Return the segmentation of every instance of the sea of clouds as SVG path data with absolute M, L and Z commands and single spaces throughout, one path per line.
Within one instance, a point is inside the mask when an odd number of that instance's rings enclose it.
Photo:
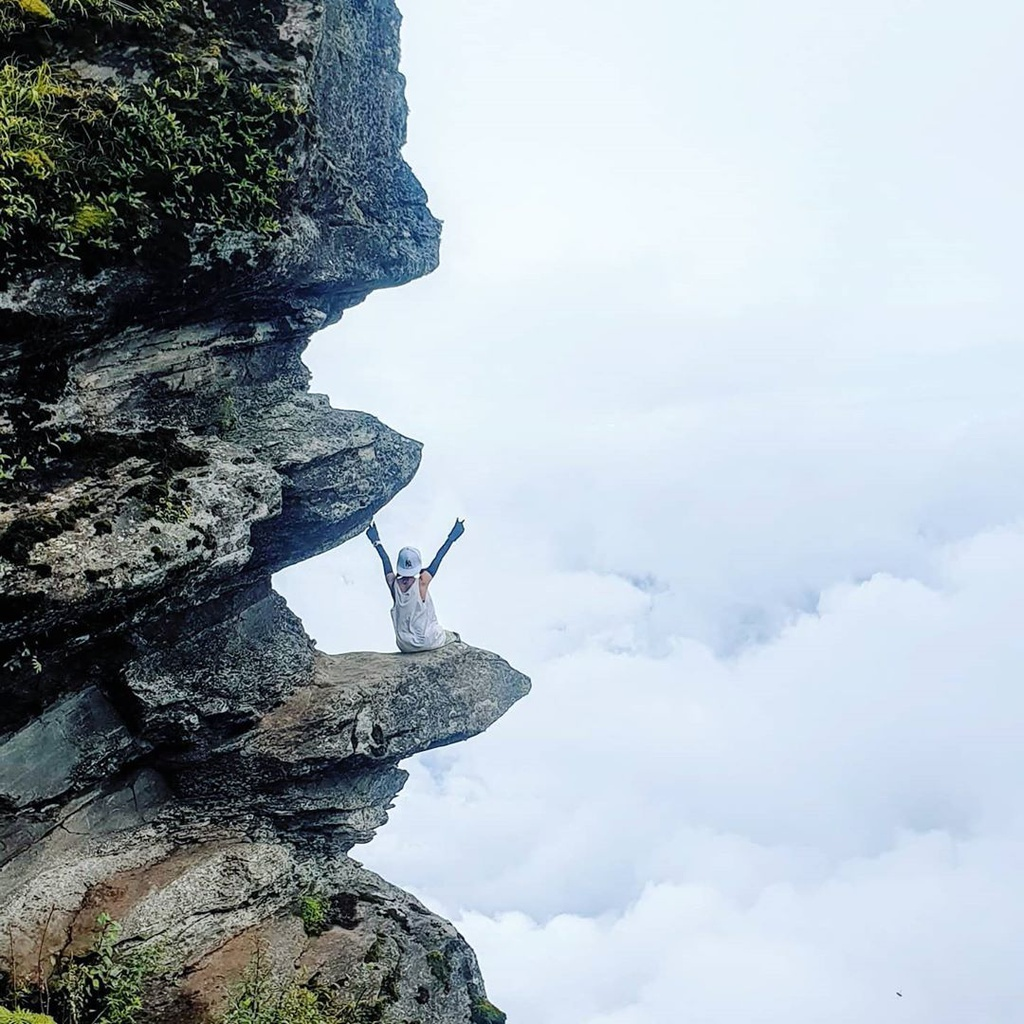
M 1024 152 L 1016 127 L 1024 70 L 1016 55 L 1024 8 L 1008 3 L 910 2 L 646 3 L 441 0 L 406 14 L 404 65 L 412 108 L 408 156 L 446 222 L 441 269 L 429 279 L 370 299 L 316 339 L 307 354 L 315 385 L 341 407 L 365 409 L 426 444 L 421 473 L 377 518 L 390 551 L 411 542 L 429 559 L 458 514 L 468 525 L 433 586 L 442 623 L 532 675 L 534 692 L 481 738 L 415 759 L 389 825 L 359 857 L 451 917 L 478 951 L 492 997 L 515 1021 L 538 1024 L 1018 1024 L 1024 993 L 1018 950 L 1024 919 L 1024 630 L 1024 355 L 1019 280 Z M 278 585 L 324 650 L 392 649 L 388 597 L 373 550 L 361 539 L 278 576 Z

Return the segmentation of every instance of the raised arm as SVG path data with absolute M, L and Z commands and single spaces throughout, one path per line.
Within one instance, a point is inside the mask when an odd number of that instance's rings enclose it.
M 436 575 L 441 562 L 454 542 L 463 534 L 465 529 L 463 520 L 457 519 L 446 540 L 434 557 L 432 561 L 425 571 L 430 574 L 431 579 Z
M 374 546 L 377 553 L 381 560 L 386 582 L 390 590 L 395 576 L 393 568 L 389 557 L 380 540 L 378 531 L 372 520 L 370 525 L 366 532 L 366 536 Z

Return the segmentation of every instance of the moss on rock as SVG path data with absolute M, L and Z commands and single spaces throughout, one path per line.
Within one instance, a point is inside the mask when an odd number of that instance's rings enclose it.
M 432 950 L 427 953 L 427 963 L 432 975 L 444 988 L 444 992 L 449 992 L 451 988 L 451 965 L 447 956 L 440 950 Z
M 0 65 L 0 267 L 15 272 L 57 258 L 77 260 L 109 249 L 120 257 L 154 247 L 185 260 L 226 230 L 270 235 L 280 230 L 276 214 L 283 185 L 288 181 L 289 148 L 302 113 L 283 77 L 267 70 L 242 74 L 231 43 L 220 34 L 222 28 L 197 0 L 156 0 L 133 7 L 108 0 L 55 0 L 52 10 L 40 0 L 0 0 L 0 37 L 11 40 L 14 53 Z M 130 21 L 140 44 L 120 67 L 90 65 L 90 36 L 82 27 L 100 32 L 115 21 Z M 50 36 L 48 59 L 34 57 L 33 44 Z
M 0 1007 L 0 1024 L 56 1024 L 53 1017 L 43 1014 L 35 1013 L 24 1010 L 10 1010 Z
M 471 1005 L 471 1024 L 506 1024 L 507 1017 L 505 1013 L 499 1009 L 486 999 L 478 999 Z
M 59 26 L 71 26 L 97 18 L 108 24 L 137 24 L 153 27 L 162 27 L 183 10 L 180 0 L 144 0 L 130 4 L 117 0 L 48 0 L 0 0 L 0 36 L 15 38 L 36 28 L 42 23 L 55 23 Z

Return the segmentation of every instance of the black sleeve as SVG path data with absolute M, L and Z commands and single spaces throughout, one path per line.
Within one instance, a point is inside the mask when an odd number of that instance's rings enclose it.
M 435 555 L 433 560 L 427 568 L 432 577 L 436 575 L 441 562 L 453 543 L 453 539 L 447 539 Z
M 393 573 L 392 565 L 389 557 L 381 542 L 379 542 L 374 546 L 381 560 L 385 574 L 385 575 Z

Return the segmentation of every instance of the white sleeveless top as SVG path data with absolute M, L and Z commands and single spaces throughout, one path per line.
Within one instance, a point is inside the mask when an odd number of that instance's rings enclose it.
M 405 653 L 436 649 L 446 642 L 445 630 L 438 623 L 431 595 L 429 590 L 425 600 L 421 600 L 418 578 L 407 591 L 403 592 L 396 579 L 393 585 L 394 604 L 391 611 L 398 649 Z

